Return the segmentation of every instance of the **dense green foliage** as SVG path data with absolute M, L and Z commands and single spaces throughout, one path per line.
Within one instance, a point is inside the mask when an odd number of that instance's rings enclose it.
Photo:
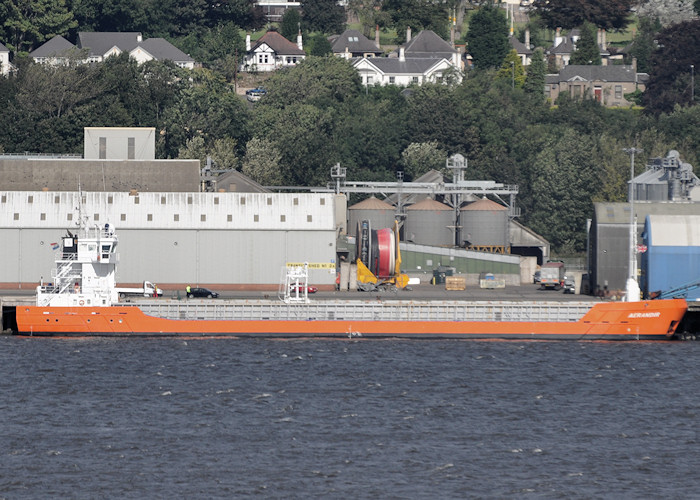
M 588 21 L 598 27 L 610 30 L 621 29 L 629 25 L 632 8 L 639 2 L 636 0 L 534 0 L 533 9 L 542 19 L 547 27 L 554 29 L 559 27 L 567 29 L 578 27 Z

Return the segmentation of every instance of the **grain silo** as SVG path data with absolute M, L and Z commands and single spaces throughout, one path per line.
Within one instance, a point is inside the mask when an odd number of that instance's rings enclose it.
M 465 206 L 460 210 L 461 238 L 467 247 L 498 247 L 505 249 L 508 245 L 508 208 L 486 198 L 483 198 Z
M 373 229 L 393 228 L 395 219 L 395 207 L 372 196 L 348 208 L 349 214 L 348 234 L 354 234 L 359 222 L 365 220 L 369 220 Z
M 454 212 L 449 206 L 429 198 L 425 199 L 406 208 L 406 220 L 404 226 L 404 240 L 420 244 L 439 246 L 454 246 Z

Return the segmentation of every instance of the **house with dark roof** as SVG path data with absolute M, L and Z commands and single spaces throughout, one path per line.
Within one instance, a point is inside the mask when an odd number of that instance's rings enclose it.
M 0 42 L 0 75 L 6 76 L 11 70 L 12 66 L 9 60 L 9 50 Z
M 595 99 L 603 105 L 608 107 L 629 106 L 633 103 L 626 100 L 624 96 L 637 90 L 644 91 L 648 75 L 644 73 L 637 73 L 636 65 L 614 65 L 606 66 L 584 65 L 568 65 L 561 69 L 559 73 L 546 75 L 545 82 L 545 96 L 553 102 L 562 94 L 566 94 L 573 98 L 586 98 Z
M 331 44 L 333 55 L 347 59 L 359 57 L 380 57 L 383 53 L 377 42 L 372 42 L 359 31 L 350 29 L 344 32 L 340 35 L 335 35 L 328 38 Z
M 570 59 L 576 47 L 576 43 L 581 36 L 579 28 L 570 30 L 568 34 L 563 36 L 561 28 L 557 28 L 553 45 L 546 51 L 548 56 L 553 59 L 554 64 L 557 68 L 561 68 L 569 64 Z M 599 29 L 597 33 L 597 40 L 603 65 L 607 65 L 611 55 L 606 46 L 606 31 Z
M 195 65 L 194 59 L 180 50 L 163 38 L 152 38 L 144 40 L 140 32 L 79 32 L 78 37 L 78 43 L 74 45 L 61 36 L 56 36 L 29 54 L 37 63 L 64 63 L 73 54 L 78 54 L 81 60 L 85 62 L 102 62 L 108 57 L 126 52 L 140 64 L 152 60 L 170 60 L 179 67 L 193 69 Z
M 250 34 L 246 34 L 246 53 L 240 67 L 240 71 L 253 72 L 267 72 L 274 71 L 281 68 L 294 66 L 306 57 L 303 47 L 301 32 L 298 35 L 296 44 L 289 41 L 276 31 L 269 31 L 254 44 L 251 44 Z
M 511 46 L 516 52 L 520 58 L 522 66 L 526 66 L 530 65 L 533 51 L 529 48 L 529 29 L 526 33 L 526 43 L 521 42 L 513 35 L 509 36 L 509 42 Z
M 425 29 L 414 38 L 410 36 L 410 27 L 407 31 L 407 43 L 399 48 L 388 57 L 360 57 L 352 59 L 352 63 L 358 72 L 364 85 L 392 85 L 407 86 L 413 84 L 420 85 L 428 82 L 437 83 L 445 81 L 448 76 L 461 82 L 462 74 L 461 57 L 459 52 L 433 32 Z

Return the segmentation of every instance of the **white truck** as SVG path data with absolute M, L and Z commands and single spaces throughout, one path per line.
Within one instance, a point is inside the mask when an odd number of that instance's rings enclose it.
M 560 290 L 564 285 L 564 279 L 566 274 L 566 270 L 563 262 L 551 262 L 551 261 L 542 265 L 540 272 L 540 287 L 543 289 L 551 289 Z
M 125 298 L 131 296 L 135 296 L 152 297 L 156 296 L 160 297 L 163 295 L 163 291 L 155 285 L 148 281 L 144 281 L 142 287 L 138 288 L 129 288 L 119 287 L 115 288 L 120 298 Z

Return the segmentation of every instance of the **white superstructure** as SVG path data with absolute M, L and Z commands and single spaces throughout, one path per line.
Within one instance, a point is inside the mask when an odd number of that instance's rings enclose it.
M 116 248 L 118 240 L 113 230 L 109 225 L 89 227 L 81 225 L 76 236 L 69 231 L 66 236 L 62 238 L 60 246 L 56 249 L 55 266 L 51 276 L 52 281 L 46 284 L 42 282 L 37 288 L 37 306 L 50 307 L 78 307 L 95 306 L 106 307 L 116 303 L 118 299 L 115 287 L 115 277 L 117 258 Z

